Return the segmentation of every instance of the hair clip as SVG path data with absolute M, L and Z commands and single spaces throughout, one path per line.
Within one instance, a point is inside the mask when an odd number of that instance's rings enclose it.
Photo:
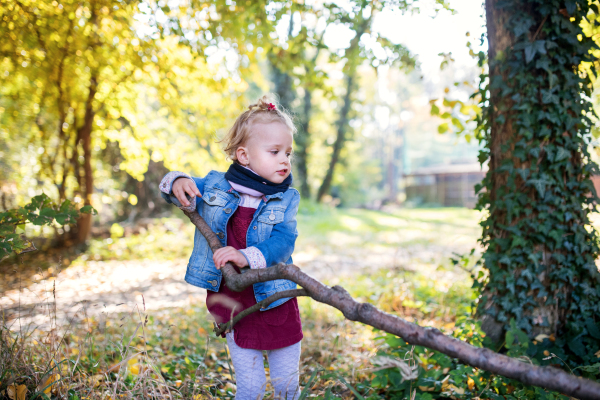
M 267 109 L 269 111 L 271 111 L 276 110 L 276 106 L 272 103 L 269 103 Z

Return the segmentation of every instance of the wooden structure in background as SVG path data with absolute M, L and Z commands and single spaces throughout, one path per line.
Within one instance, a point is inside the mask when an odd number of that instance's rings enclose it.
M 483 179 L 487 171 L 487 167 L 482 168 L 479 163 L 471 163 L 469 164 L 451 164 L 426 167 L 415 169 L 412 173 L 405 175 L 405 185 L 406 201 L 420 205 L 422 204 L 453 207 L 463 207 L 474 208 L 476 201 L 474 186 Z

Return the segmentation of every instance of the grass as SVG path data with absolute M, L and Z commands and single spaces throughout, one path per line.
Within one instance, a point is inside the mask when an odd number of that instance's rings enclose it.
M 137 398 L 233 399 L 235 391 L 235 375 L 228 358 L 224 339 L 214 337 L 204 304 L 196 303 L 189 307 L 147 311 L 143 302 L 127 312 L 104 314 L 71 324 L 53 325 L 43 331 L 32 327 L 18 328 L 19 320 L 3 321 L 0 360 L 0 397 L 8 395 L 7 390 L 27 389 L 27 398 L 38 392 L 37 398 L 100 399 Z M 372 303 L 383 310 L 424 325 L 437 327 L 447 332 L 453 331 L 457 315 L 469 313 L 473 297 L 467 273 L 447 262 L 447 249 L 473 246 L 478 235 L 478 213 L 461 209 L 436 209 L 394 210 L 387 213 L 369 210 L 331 209 L 303 203 L 298 219 L 300 235 L 296 252 L 323 255 L 353 249 L 368 255 L 380 248 L 424 249 L 427 257 L 418 252 L 403 265 L 362 271 L 350 276 L 336 275 L 326 278 L 327 285 L 341 284 L 358 300 Z M 307 397 L 326 398 L 356 398 L 356 392 L 369 399 L 385 399 L 385 390 L 370 387 L 369 383 L 373 378 L 373 366 L 370 361 L 384 343 L 376 339 L 379 333 L 368 327 L 345 320 L 341 312 L 309 299 L 299 298 L 305 336 L 303 341 L 301 385 Z M 169 219 L 153 225 L 136 235 L 94 240 L 86 256 L 88 260 L 130 259 L 156 257 L 167 259 L 187 257 L 192 233 L 189 223 L 178 225 L 177 219 Z M 54 296 L 49 292 L 48 308 L 52 314 Z M 272 398 L 272 388 L 268 387 L 266 398 Z M 81 256 L 76 262 L 87 262 Z

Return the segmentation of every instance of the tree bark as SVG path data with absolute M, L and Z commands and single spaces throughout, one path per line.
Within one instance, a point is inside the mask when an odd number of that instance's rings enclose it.
M 507 356 L 496 353 L 486 348 L 478 348 L 454 338 L 445 335 L 435 328 L 422 327 L 381 311 L 369 303 L 357 303 L 344 288 L 339 286 L 329 287 L 302 272 L 297 266 L 281 264 L 265 269 L 248 270 L 243 274 L 238 274 L 231 263 L 227 263 L 222 269 L 224 281 L 228 288 L 238 292 L 253 284 L 278 279 L 289 279 L 304 288 L 294 293 L 289 292 L 284 295 L 307 295 L 315 300 L 332 306 L 342 312 L 347 319 L 360 322 L 403 338 L 407 342 L 414 345 L 424 346 L 460 360 L 466 364 L 531 385 L 541 387 L 586 400 L 600 400 L 600 384 L 595 382 L 577 377 L 555 368 L 535 366 Z M 222 247 L 221 243 L 210 227 L 198 213 L 183 211 L 206 239 L 213 252 Z M 268 304 L 278 298 L 272 296 L 264 300 L 261 304 Z M 246 311 L 246 315 L 261 308 L 259 306 L 252 310 Z M 219 332 L 228 326 L 222 326 L 214 331 Z
M 349 125 L 349 115 L 352 101 L 351 97 L 353 93 L 356 70 L 355 66 L 348 74 L 346 78 L 346 92 L 344 98 L 344 103 L 337 122 L 337 135 L 333 147 L 329 165 L 325 176 L 317 194 L 317 201 L 321 202 L 326 194 L 328 194 L 331 188 L 335 168 L 339 160 L 341 151 L 345 143 L 347 130 Z
M 491 133 L 489 172 L 492 183 L 490 194 L 490 201 L 492 205 L 497 199 L 498 190 L 507 185 L 508 173 L 498 171 L 504 159 L 513 157 L 510 151 L 503 152 L 502 148 L 513 136 L 511 117 L 512 99 L 503 97 L 499 90 L 491 90 L 490 95 L 490 102 L 492 109 L 489 116 Z M 498 53 L 501 52 L 500 57 L 504 56 L 504 51 L 512 46 L 515 37 L 505 28 L 506 20 L 511 17 L 508 11 L 496 9 L 496 5 L 499 0 L 485 0 L 487 33 L 489 49 L 488 54 L 490 69 L 490 80 L 497 76 L 502 77 L 498 60 Z M 487 336 L 495 342 L 500 341 L 504 333 L 504 325 L 496 320 L 492 315 L 480 311 L 482 327 Z M 490 299 L 485 305 L 486 310 L 494 306 L 493 297 L 497 294 L 487 286 L 483 292 L 483 296 Z M 496 215 L 502 213 L 502 209 L 495 208 L 491 211 L 495 218 L 503 219 L 501 215 Z M 499 123 L 497 118 L 503 114 L 507 119 L 507 123 Z M 493 232 L 502 237 L 506 235 L 506 230 Z
M 310 199 L 311 193 L 308 181 L 308 149 L 311 143 L 310 130 L 310 121 L 312 114 L 312 89 L 305 86 L 304 90 L 303 111 L 302 119 L 297 133 L 295 139 L 296 145 L 296 149 L 294 153 L 294 161 L 298 174 L 298 178 L 300 181 L 300 191 L 302 198 Z
M 83 197 L 83 201 L 84 205 L 91 205 L 91 200 L 93 192 L 93 172 L 91 164 L 92 155 L 91 152 L 91 138 L 93 127 L 93 121 L 95 116 L 95 112 L 93 108 L 93 103 L 97 89 L 97 78 L 95 74 L 90 79 L 90 83 L 83 124 L 78 130 L 77 135 L 81 142 L 83 153 L 84 186 Z M 77 222 L 77 226 L 75 240 L 76 243 L 85 243 L 91 230 L 92 218 L 92 214 L 82 214 Z

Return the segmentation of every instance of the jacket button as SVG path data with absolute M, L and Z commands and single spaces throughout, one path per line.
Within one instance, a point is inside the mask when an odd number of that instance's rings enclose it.
M 213 196 L 208 200 L 213 201 L 217 200 L 216 199 L 216 198 L 217 197 Z
M 257 226 L 253 226 L 253 230 L 256 230 L 257 228 Z
M 221 239 L 223 239 L 225 236 L 226 235 L 222 232 L 220 232 L 216 235 Z
M 216 280 L 211 280 L 213 281 L 207 281 L 214 287 L 216 287 L 218 283 Z
M 225 207 L 224 212 L 227 214 L 231 213 L 232 209 L 231 211 L 231 208 L 226 208 Z

